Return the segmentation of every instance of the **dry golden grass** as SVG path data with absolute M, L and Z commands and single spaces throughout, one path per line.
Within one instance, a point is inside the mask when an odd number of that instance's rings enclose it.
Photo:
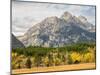
M 80 64 L 66 65 L 60 66 L 46 67 L 37 67 L 29 69 L 20 69 L 12 70 L 12 74 L 17 74 L 30 73 L 44 72 L 58 71 L 63 71 L 67 70 L 65 71 L 73 70 L 77 70 L 90 69 L 95 69 L 96 67 L 95 63 L 83 63 L 85 64 Z

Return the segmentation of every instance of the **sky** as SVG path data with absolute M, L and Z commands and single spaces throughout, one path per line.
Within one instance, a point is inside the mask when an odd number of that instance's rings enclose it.
M 91 6 L 77 5 L 62 4 L 58 4 L 44 3 L 34 2 L 16 1 L 12 1 L 12 33 L 16 36 L 20 36 L 24 34 L 29 28 L 35 25 L 35 24 L 40 22 L 47 17 L 54 16 L 60 17 L 65 11 L 67 11 L 71 13 L 73 15 L 77 16 L 77 17 L 81 15 L 81 16 L 85 16 L 89 22 L 93 24 L 94 26 L 95 24 L 95 6 Z

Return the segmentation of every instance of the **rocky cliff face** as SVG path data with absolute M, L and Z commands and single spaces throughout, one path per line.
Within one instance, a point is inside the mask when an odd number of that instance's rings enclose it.
M 90 23 L 89 23 L 85 17 L 81 16 L 78 17 L 74 16 L 68 12 L 66 12 L 59 18 L 55 16 L 49 17 L 48 17 L 39 23 L 35 25 L 27 31 L 28 32 L 23 35 L 24 36 L 19 37 L 19 40 L 23 42 L 25 46 L 30 46 L 28 45 L 37 46 L 41 46 L 48 47 L 53 46 L 51 47 L 63 46 L 67 44 L 80 42 L 81 41 L 95 41 L 95 29 L 94 29 L 95 27 Z
M 16 38 L 13 34 L 11 34 L 12 38 L 12 44 L 11 42 L 12 46 L 13 50 L 15 48 L 20 48 L 25 47 L 23 43 Z

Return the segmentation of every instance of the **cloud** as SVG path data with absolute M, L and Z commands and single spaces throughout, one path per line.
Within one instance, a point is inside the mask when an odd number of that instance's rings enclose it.
M 77 5 L 61 4 L 57 4 L 45 3 L 41 3 L 27 2 L 13 1 L 12 4 L 12 31 L 16 36 L 17 34 L 17 36 L 22 34 L 23 32 L 23 34 L 31 27 L 45 18 L 51 16 L 56 16 L 60 17 L 65 11 L 67 11 L 73 14 L 73 15 L 80 16 L 80 15 L 85 16 L 88 20 L 90 22 L 95 25 L 95 7 L 93 6 L 85 6 Z

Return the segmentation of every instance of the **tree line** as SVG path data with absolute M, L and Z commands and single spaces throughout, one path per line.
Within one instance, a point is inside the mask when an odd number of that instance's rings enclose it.
M 84 63 L 95 62 L 95 43 L 79 43 L 75 44 L 67 45 L 63 47 L 55 47 L 57 48 L 49 47 L 43 47 L 35 46 L 31 46 L 24 48 L 20 48 L 12 49 L 12 68 L 15 69 L 25 68 L 38 67 L 44 67 L 55 66 L 64 65 L 73 64 Z

